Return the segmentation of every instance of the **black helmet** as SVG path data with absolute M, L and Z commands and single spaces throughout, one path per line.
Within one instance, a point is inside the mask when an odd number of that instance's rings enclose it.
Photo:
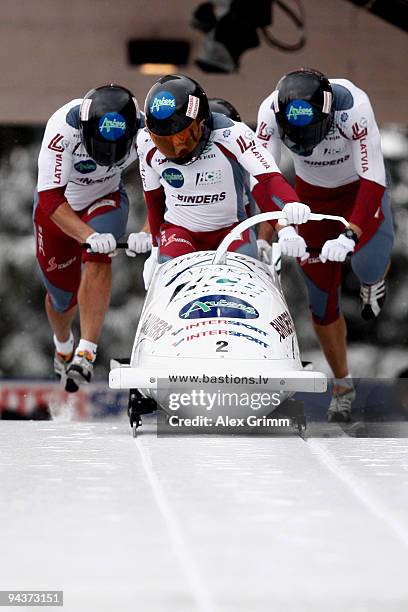
M 325 138 L 332 124 L 333 115 L 331 111 L 333 96 L 331 85 L 326 77 L 315 69 L 301 69 L 289 73 L 280 79 L 273 94 L 273 109 L 275 113 L 280 135 L 285 144 L 294 152 L 301 155 L 310 155 L 315 147 Z
M 224 99 L 220 98 L 211 98 L 207 101 L 209 101 L 210 111 L 222 114 L 228 117 L 234 121 L 241 122 L 242 120 L 237 110 L 231 103 Z
M 160 152 L 168 159 L 178 164 L 187 164 L 196 160 L 204 150 L 211 132 L 211 116 L 207 97 L 204 91 L 198 83 L 192 79 L 182 75 L 167 75 L 156 82 L 147 94 L 145 105 L 145 115 L 146 125 L 153 141 Z
M 119 165 L 125 161 L 129 154 L 137 132 L 140 126 L 140 113 L 136 99 L 130 91 L 122 87 L 113 84 L 99 87 L 88 92 L 83 99 L 80 109 L 80 120 L 83 143 L 89 155 L 100 165 L 104 166 Z

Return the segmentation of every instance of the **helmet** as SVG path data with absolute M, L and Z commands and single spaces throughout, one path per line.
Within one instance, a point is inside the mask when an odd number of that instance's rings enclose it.
M 236 109 L 231 103 L 224 99 L 220 98 L 211 98 L 207 101 L 209 101 L 210 111 L 222 114 L 228 117 L 234 121 L 241 122 L 242 120 L 239 113 Z
M 122 87 L 113 84 L 99 87 L 88 92 L 83 99 L 80 109 L 80 123 L 83 143 L 88 153 L 97 164 L 104 166 L 119 165 L 126 160 L 129 154 L 137 132 L 140 126 L 140 113 L 136 99 L 130 91 Z
M 331 126 L 333 118 L 332 107 L 333 94 L 331 86 L 327 78 L 317 70 L 309 69 L 301 69 L 289 73 L 280 79 L 273 94 L 273 109 L 275 113 L 280 135 L 284 143 L 294 152 L 300 155 L 310 155 L 315 147 L 325 138 Z
M 147 94 L 145 105 L 145 119 L 147 128 L 154 143 L 160 152 L 168 159 L 178 164 L 188 164 L 196 160 L 204 150 L 210 135 L 212 126 L 211 115 L 207 97 L 204 91 L 198 83 L 192 79 L 182 75 L 167 75 L 156 82 Z

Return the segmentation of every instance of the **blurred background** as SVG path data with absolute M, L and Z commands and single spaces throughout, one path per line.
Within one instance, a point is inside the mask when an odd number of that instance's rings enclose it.
M 381 318 L 373 323 L 364 323 L 359 314 L 358 283 L 346 265 L 344 271 L 343 309 L 349 325 L 350 359 L 354 376 L 391 377 L 408 365 L 408 141 L 406 60 L 408 49 L 406 0 L 357 0 L 353 3 L 346 0 L 218 0 L 211 3 L 153 0 L 147 4 L 139 0 L 72 0 L 68 3 L 57 0 L 2 0 L 0 19 L 0 54 L 3 59 L 0 89 L 0 376 L 7 379 L 30 377 L 47 379 L 52 373 L 52 339 L 43 309 L 44 291 L 37 271 L 31 219 L 32 197 L 36 182 L 38 154 L 45 122 L 56 109 L 73 98 L 81 97 L 91 88 L 111 81 L 132 89 L 142 107 L 147 91 L 162 73 L 181 72 L 197 79 L 211 97 L 224 97 L 235 105 L 248 125 L 255 126 L 258 107 L 284 73 L 302 66 L 315 67 L 333 78 L 348 78 L 368 93 L 381 129 L 383 150 L 392 180 L 392 202 L 397 235 L 389 281 L 389 296 Z M 114 272 L 113 297 L 100 345 L 96 378 L 106 380 L 110 357 L 128 356 L 144 296 L 141 274 L 144 257 L 132 261 L 121 254 L 113 260 Z M 294 318 L 304 359 L 312 358 L 317 366 L 327 371 L 311 329 L 303 282 L 294 265 L 284 262 L 283 278 L 288 304 Z M 128 231 L 138 231 L 144 220 L 144 206 L 136 162 L 127 173 L 125 181 L 132 204 Z M 285 155 L 280 168 L 292 179 L 292 166 Z

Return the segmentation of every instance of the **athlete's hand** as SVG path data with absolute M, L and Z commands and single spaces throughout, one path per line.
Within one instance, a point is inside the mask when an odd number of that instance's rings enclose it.
M 355 247 L 355 242 L 351 238 L 347 238 L 344 234 L 340 234 L 336 239 L 326 241 L 322 248 L 321 252 L 319 256 L 320 259 L 324 264 L 327 260 L 335 262 L 344 262 L 346 258 L 348 253 L 353 252 Z
M 289 224 L 294 224 L 294 225 L 306 223 L 310 217 L 311 211 L 310 207 L 302 203 L 296 202 L 287 203 L 282 210 L 286 217 Z
M 126 250 L 126 254 L 130 257 L 136 257 L 137 254 L 144 253 L 152 249 L 152 241 L 151 234 L 142 231 L 140 232 L 130 234 L 127 241 L 128 247 Z
M 283 255 L 299 258 L 303 261 L 307 260 L 310 254 L 306 250 L 306 244 L 303 238 L 297 234 L 295 230 L 292 226 L 288 226 L 281 229 L 278 233 L 278 240 Z
M 89 245 L 87 249 L 87 253 L 92 253 L 109 254 L 114 252 L 116 248 L 116 240 L 112 233 L 105 233 L 101 234 L 96 232 L 86 238 L 86 244 Z
M 272 248 L 271 246 L 266 240 L 262 239 L 258 239 L 257 242 L 259 260 L 269 265 L 271 262 Z
M 144 264 L 143 275 L 145 289 L 148 290 L 155 271 L 158 264 L 158 247 L 152 246 L 151 254 Z

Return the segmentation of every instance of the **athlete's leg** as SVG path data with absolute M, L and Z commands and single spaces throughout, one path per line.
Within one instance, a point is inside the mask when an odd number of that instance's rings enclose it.
M 81 269 L 81 250 L 77 242 L 65 234 L 37 207 L 34 213 L 34 223 L 36 238 L 36 253 L 43 281 L 47 291 L 45 299 L 45 308 L 48 320 L 53 333 L 53 339 L 55 347 L 54 360 L 54 372 L 60 378 L 64 376 L 68 365 L 72 357 L 74 345 L 74 340 L 71 330 L 71 325 L 77 309 L 76 307 L 77 293 L 80 281 Z
M 342 379 L 348 376 L 349 372 L 347 360 L 347 330 L 344 316 L 340 315 L 337 320 L 327 325 L 320 325 L 313 320 L 314 329 L 324 354 L 335 378 Z M 341 391 L 340 385 L 336 385 L 336 391 Z
M 390 208 L 389 191 L 388 188 L 384 194 L 381 205 L 384 218 L 378 228 L 362 245 L 357 247 L 356 252 L 352 255 L 351 260 L 352 269 L 362 283 L 370 285 L 375 283 L 383 279 L 388 271 L 391 251 L 393 246 L 394 238 L 394 230 L 392 217 Z
M 317 249 L 316 257 L 311 258 L 303 267 L 308 288 L 314 328 L 320 344 L 334 376 L 333 394 L 328 411 L 328 419 L 348 421 L 350 417 L 352 403 L 355 398 L 353 383 L 350 377 L 347 356 L 347 334 L 346 323 L 340 309 L 341 264 L 332 262 L 321 263 L 317 257 L 325 241 L 336 238 L 344 229 L 340 224 L 328 220 L 317 223 L 311 222 L 298 227 L 299 232 L 304 238 L 309 248 Z M 359 187 L 359 181 L 334 189 L 330 189 L 312 186 L 297 178 L 296 187 L 300 200 L 310 205 L 313 212 L 328 213 L 348 218 L 351 213 Z
M 329 421 L 350 421 L 352 403 L 355 398 L 355 392 L 352 380 L 350 377 L 347 358 L 347 332 L 345 320 L 340 311 L 340 298 L 341 264 L 333 262 L 322 263 L 314 259 L 302 266 L 308 288 L 314 328 L 321 347 L 334 376 L 333 387 L 332 391 L 333 395 L 327 413 Z
M 208 232 L 193 232 L 182 227 L 169 224 L 163 224 L 161 230 L 160 235 L 159 258 L 159 263 L 199 250 L 215 250 L 223 239 L 235 225 L 231 225 L 230 227 Z M 230 245 L 229 250 L 248 255 L 257 258 L 258 255 L 255 232 L 251 229 L 244 232 L 241 239 L 235 241 Z
M 85 253 L 83 255 L 84 271 L 82 275 L 78 296 L 81 332 L 81 339 L 96 345 L 99 339 L 106 313 L 110 303 L 112 282 L 111 259 L 108 255 Z M 118 241 L 125 233 L 128 215 L 129 202 L 125 192 L 121 190 L 101 198 L 88 208 L 81 218 L 96 231 L 102 233 L 112 233 Z
M 81 337 L 72 360 L 67 369 L 67 378 L 66 391 L 76 392 L 82 382 L 90 382 L 93 372 L 93 364 L 96 357 L 97 347 L 104 321 L 110 302 L 112 281 L 111 258 L 107 255 L 89 253 L 85 251 L 82 257 L 84 268 L 78 293 L 78 302 L 80 319 Z M 124 190 L 120 189 L 119 191 L 108 195 L 96 201 L 80 215 L 83 221 L 100 233 L 112 233 L 118 241 L 124 234 L 127 222 L 129 205 L 128 199 Z
M 81 338 L 97 345 L 98 343 L 104 320 L 110 304 L 112 281 L 112 275 L 111 264 L 104 262 L 95 262 L 89 261 L 84 264 L 84 269 L 78 294 L 78 301 L 80 316 Z
M 384 194 L 382 201 L 382 211 L 384 215 L 384 219 L 378 228 L 356 251 L 351 260 L 352 269 L 359 279 L 361 284 L 360 293 L 362 317 L 367 320 L 377 317 L 380 313 L 386 297 L 386 289 L 384 280 L 387 274 L 390 264 L 390 256 L 394 240 L 394 231 L 389 199 L 389 190 L 387 189 Z
M 232 225 L 209 232 L 196 232 L 192 234 L 197 250 L 216 250 L 226 235 L 228 235 L 237 224 L 237 223 L 232 224 Z M 227 251 L 241 253 L 258 259 L 258 250 L 256 240 L 256 235 L 254 230 L 251 228 L 242 233 L 242 237 L 232 242 Z
M 314 328 L 320 344 L 335 379 L 343 379 L 349 375 L 347 356 L 347 332 L 345 320 L 341 313 L 340 304 L 341 264 L 333 262 L 322 263 L 314 257 L 310 262 L 306 261 L 301 267 L 306 281 L 309 297 L 309 301 Z M 339 392 L 341 385 L 335 384 L 334 392 Z
M 158 260 L 160 264 L 171 259 L 196 251 L 197 247 L 194 238 L 194 233 L 182 227 L 169 224 L 163 224 L 160 233 L 160 242 Z
M 71 327 L 77 311 L 77 305 L 74 306 L 66 311 L 62 312 L 57 311 L 52 304 L 49 294 L 47 293 L 45 297 L 45 308 L 49 323 L 57 340 L 61 343 L 64 343 L 68 341 L 71 335 Z

